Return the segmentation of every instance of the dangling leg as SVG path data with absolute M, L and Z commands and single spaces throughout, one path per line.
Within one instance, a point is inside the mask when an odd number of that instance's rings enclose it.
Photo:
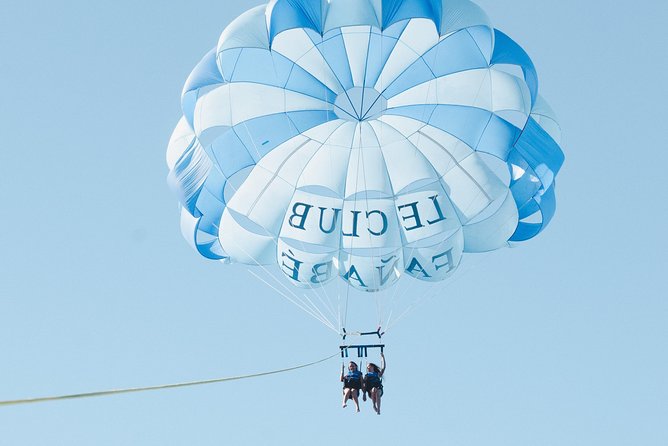
M 371 390 L 371 398 L 373 403 L 373 407 L 374 411 L 378 412 L 378 408 L 377 401 L 378 397 L 377 396 L 377 392 L 378 388 L 377 387 L 373 387 Z
M 349 388 L 344 388 L 343 391 L 343 396 L 342 407 L 345 408 L 347 407 L 347 400 L 351 398 L 351 389 Z
M 356 407 L 357 412 L 360 412 L 359 402 L 358 400 L 359 390 L 355 389 L 353 389 L 352 392 L 352 398 Z
M 377 388 L 376 399 L 377 414 L 380 415 L 381 401 L 381 399 L 383 392 L 382 388 Z

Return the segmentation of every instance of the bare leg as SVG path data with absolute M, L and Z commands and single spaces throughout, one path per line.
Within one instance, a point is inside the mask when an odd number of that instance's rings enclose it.
M 378 390 L 376 396 L 376 402 L 377 414 L 380 415 L 382 391 Z
M 344 388 L 343 393 L 343 397 L 342 406 L 343 408 L 347 407 L 347 403 L 346 405 L 347 400 L 351 398 L 351 389 L 347 388 Z
M 356 407 L 357 412 L 360 412 L 360 410 L 358 398 L 359 392 L 357 389 L 353 389 L 352 392 L 352 398 Z
M 371 389 L 371 398 L 373 403 L 373 407 L 374 411 L 378 412 L 377 399 L 378 401 L 377 390 L 379 390 L 375 387 Z

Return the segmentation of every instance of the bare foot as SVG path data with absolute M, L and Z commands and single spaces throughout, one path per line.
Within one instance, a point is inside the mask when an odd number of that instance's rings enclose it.
M 342 406 L 342 408 L 346 408 L 347 406 L 348 405 L 344 403 Z

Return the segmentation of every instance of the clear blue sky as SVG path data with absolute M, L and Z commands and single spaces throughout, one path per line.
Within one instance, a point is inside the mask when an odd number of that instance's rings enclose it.
M 537 64 L 543 94 L 557 112 L 567 136 L 567 163 L 558 180 L 558 213 L 549 230 L 525 246 L 492 254 L 397 326 L 388 337 L 388 372 L 382 417 L 375 416 L 367 404 L 359 415 L 339 407 L 338 360 L 289 374 L 203 387 L 0 409 L 0 445 L 121 445 L 320 444 L 406 444 L 414 442 L 460 446 L 668 445 L 668 325 L 666 169 L 668 165 L 665 134 L 668 98 L 665 24 L 668 13 L 664 0 L 615 5 L 603 0 L 546 2 L 479 0 L 495 25 L 521 43 Z M 165 147 L 180 114 L 179 95 L 186 76 L 233 18 L 259 1 L 138 2 L 4 1 L 0 17 L 0 191 L 3 201 L 0 236 L 0 399 L 157 384 L 264 371 L 319 359 L 336 352 L 340 340 L 237 267 L 208 263 L 196 255 L 179 236 L 177 203 L 166 185 Z

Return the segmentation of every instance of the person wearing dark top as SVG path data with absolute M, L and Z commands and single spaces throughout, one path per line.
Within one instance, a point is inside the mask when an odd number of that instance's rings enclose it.
M 342 365 L 340 380 L 343 384 L 343 399 L 342 406 L 343 408 L 347 407 L 347 400 L 352 399 L 355 405 L 357 412 L 360 412 L 359 401 L 358 402 L 359 393 L 362 387 L 362 383 L 363 379 L 362 372 L 359 371 L 356 362 L 350 361 L 348 368 L 348 373 L 344 375 L 345 367 Z
M 383 394 L 383 388 L 382 379 L 386 365 L 384 354 L 381 352 L 381 367 L 379 367 L 373 363 L 369 363 L 367 367 L 367 372 L 364 377 L 363 382 L 363 400 L 366 401 L 366 395 L 368 393 L 373 403 L 373 407 L 377 414 L 380 415 L 381 398 Z

